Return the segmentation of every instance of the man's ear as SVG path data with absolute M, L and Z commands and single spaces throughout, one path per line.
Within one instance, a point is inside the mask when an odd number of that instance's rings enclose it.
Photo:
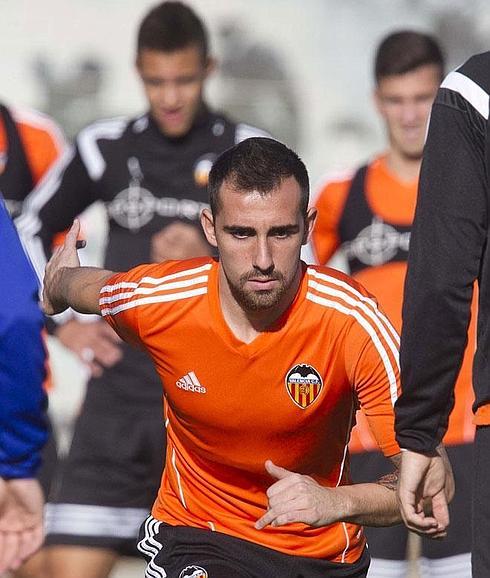
M 208 243 L 212 246 L 217 247 L 217 243 L 214 224 L 214 219 L 212 214 L 210 210 L 206 208 L 202 210 L 200 218 L 201 225 Z
M 303 245 L 306 245 L 308 242 L 314 227 L 316 220 L 318 212 L 315 207 L 310 207 L 307 212 L 305 220 L 305 227 L 304 236 L 302 242 Z
M 376 86 L 373 92 L 372 96 L 374 105 L 379 115 L 384 119 L 385 115 L 384 104 L 378 87 Z

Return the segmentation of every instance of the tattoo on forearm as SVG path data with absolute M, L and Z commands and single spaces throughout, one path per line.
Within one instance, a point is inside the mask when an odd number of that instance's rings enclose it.
M 392 491 L 396 491 L 397 487 L 398 477 L 398 470 L 390 473 L 383 476 L 376 481 L 376 483 L 383 486 Z

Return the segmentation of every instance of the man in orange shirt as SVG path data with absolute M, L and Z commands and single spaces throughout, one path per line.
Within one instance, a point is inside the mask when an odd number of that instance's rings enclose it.
M 219 261 L 209 257 L 139 266 L 126 273 L 80 267 L 75 246 L 79 226 L 76 221 L 63 246 L 53 255 L 45 274 L 44 305 L 47 314 L 56 314 L 71 306 L 83 313 L 100 313 L 122 338 L 149 351 L 164 385 L 167 431 L 166 465 L 151 516 L 143 523 L 139 548 L 149 560 L 147 576 L 183 577 L 192 570 L 214 578 L 233 576 L 307 577 L 366 576 L 368 556 L 361 524 L 388 525 L 400 521 L 391 478 L 352 486 L 347 445 L 356 407 L 360 402 L 382 451 L 397 464 L 399 455 L 393 432 L 393 404 L 398 395 L 397 336 L 392 326 L 370 295 L 360 285 L 338 272 L 322 267 L 308 267 L 300 261 L 301 246 L 307 242 L 317 211 L 308 207 L 309 179 L 302 161 L 284 145 L 269 138 L 252 138 L 230 148 L 217 159 L 209 175 L 210 208 L 203 211 L 200 219 L 208 242 L 219 249 Z M 435 522 L 431 534 L 441 535 Z
M 418 180 L 428 116 L 443 73 L 443 58 L 439 47 L 432 37 L 412 31 L 404 31 L 389 35 L 380 43 L 375 60 L 375 103 L 386 128 L 389 144 L 387 151 L 346 178 L 329 182 L 321 188 L 315 203 L 319 213 L 312 240 L 318 263 L 325 264 L 337 250 L 346 262 L 348 272 L 374 294 L 400 332 L 402 302 L 411 230 L 417 195 Z M 456 483 L 460 490 L 451 508 L 455 522 L 448 531 L 448 538 L 442 542 L 424 541 L 422 547 L 421 571 L 424 577 L 451 576 L 466 578 L 470 576 L 470 525 L 467 513 L 471 498 L 471 452 L 474 429 L 472 422 L 471 353 L 475 339 L 475 330 L 473 325 L 469 333 L 469 348 L 462 367 L 456 390 L 456 401 L 445 440 L 455 471 Z M 408 531 L 400 526 L 395 528 L 368 528 L 367 537 L 373 562 L 369 574 L 370 578 L 385 576 L 404 578 L 409 570 L 406 556 Z M 360 413 L 349 450 L 353 453 L 352 468 L 354 479 L 363 480 L 382 470 L 384 461 Z

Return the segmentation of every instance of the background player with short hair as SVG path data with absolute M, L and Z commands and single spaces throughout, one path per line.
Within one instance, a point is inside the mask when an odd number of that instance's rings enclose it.
M 303 265 L 299 254 L 314 224 L 316 209 L 308 209 L 309 185 L 306 169 L 295 153 L 273 139 L 251 138 L 224 152 L 214 164 L 210 174 L 210 209 L 204 209 L 200 220 L 209 243 L 218 248 L 219 260 L 209 257 L 139 266 L 126 273 L 80 267 L 75 247 L 78 226 L 75 222 L 64 246 L 52 258 L 45 272 L 44 304 L 47 314 L 60 313 L 69 306 L 86 313 L 100 313 L 124 339 L 149 351 L 164 386 L 168 424 L 167 463 L 152 513 L 143 526 L 139 547 L 149 560 L 147 575 L 174 577 L 193 564 L 215 578 L 230 576 L 365 576 L 369 560 L 360 524 L 387 525 L 400 520 L 392 479 L 351 486 L 347 446 L 356 405 L 361 402 L 382 451 L 397 463 L 399 450 L 394 441 L 392 404 L 398 393 L 396 333 L 376 303 L 362 287 L 341 273 L 321 267 Z M 439 527 L 433 526 L 433 536 L 439 535 Z
M 419 173 L 429 112 L 443 74 L 443 59 L 440 48 L 432 36 L 409 30 L 392 33 L 384 38 L 377 49 L 374 70 L 376 84 L 374 96 L 377 109 L 385 125 L 389 144 L 386 151 L 344 179 L 329 182 L 322 187 L 315 202 L 320 213 L 312 237 L 314 250 L 319 263 L 326 263 L 337 250 L 346 263 L 348 272 L 374 294 L 397 328 L 401 329 L 401 311 L 410 237 L 415 208 Z M 443 542 L 424 541 L 422 545 L 421 576 L 441 576 L 462 578 L 470 575 L 470 528 L 467 513 L 471 499 L 471 444 L 474 433 L 471 417 L 471 355 L 476 332 L 473 325 L 469 333 L 469 346 L 456 387 L 456 401 L 444 441 L 453 464 L 457 484 L 461 489 L 452 505 L 455 522 L 449 529 L 447 538 Z M 367 528 L 367 536 L 373 562 L 369 572 L 370 578 L 376 578 L 389 574 L 390 578 L 405 577 L 408 571 L 407 550 L 408 530 L 399 526 L 392 528 Z M 351 444 L 353 476 L 357 481 L 369 479 L 385 465 L 380 455 L 366 425 L 365 418 L 359 413 Z
M 107 268 L 124 269 L 149 261 L 210 254 L 211 250 L 199 226 L 199 213 L 207 204 L 206 183 L 210 165 L 221 152 L 246 137 L 262 131 L 234 122 L 208 108 L 204 96 L 206 80 L 213 68 L 206 31 L 202 22 L 190 8 L 179 2 L 163 2 L 150 10 L 142 20 L 137 37 L 136 67 L 148 101 L 148 112 L 132 120 L 119 118 L 99 121 L 81 131 L 72 150 L 52 171 L 49 178 L 27 199 L 25 212 L 17 221 L 34 256 L 41 242 L 47 252 L 55 234 L 69 226 L 75 217 L 95 201 L 104 201 L 109 221 L 108 245 L 104 256 Z M 54 331 L 60 340 L 90 365 L 92 373 L 81 414 L 76 424 L 72 446 L 63 468 L 59 489 L 48 509 L 47 539 L 52 563 L 50 578 L 104 578 L 120 554 L 134 552 L 138 529 L 150 507 L 161 476 L 165 438 L 162 428 L 162 395 L 158 379 L 147 356 L 126 346 L 108 326 L 100 320 L 85 322 L 73 317 Z

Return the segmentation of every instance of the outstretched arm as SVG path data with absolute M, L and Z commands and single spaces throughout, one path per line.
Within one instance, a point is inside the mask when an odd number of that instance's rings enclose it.
M 62 245 L 56 249 L 46 267 L 43 292 L 43 308 L 46 314 L 53 315 L 62 312 L 70 307 L 81 313 L 100 314 L 99 301 L 100 291 L 108 279 L 112 276 L 114 272 L 92 267 L 81 267 L 77 252 L 77 239 L 80 229 L 80 223 L 76 218 Z

